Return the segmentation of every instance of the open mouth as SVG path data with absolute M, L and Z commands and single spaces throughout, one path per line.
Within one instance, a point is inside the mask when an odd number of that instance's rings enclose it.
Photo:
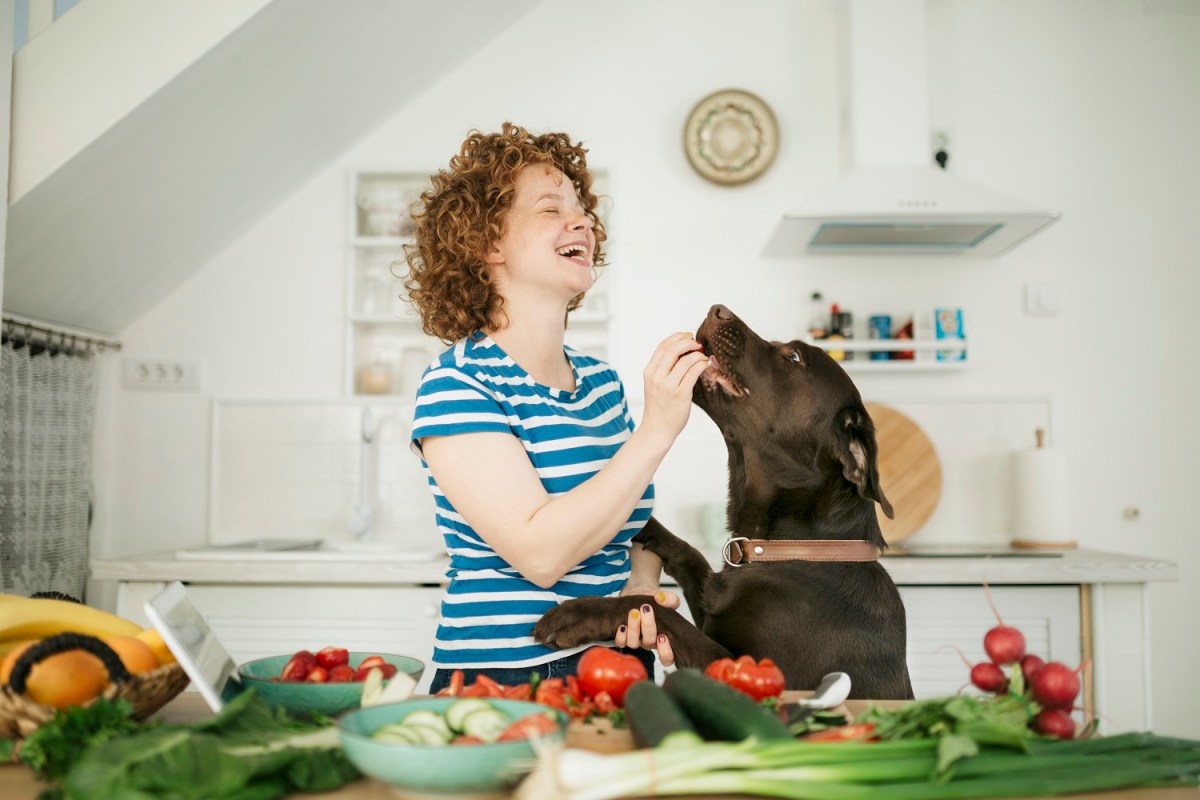
M 588 251 L 586 245 L 575 243 L 557 249 L 556 254 L 582 266 L 590 266 L 588 258 Z
M 749 394 L 749 390 L 741 386 L 734 375 L 726 370 L 716 355 L 709 353 L 709 359 L 707 367 L 700 377 L 700 383 L 706 391 L 713 391 L 719 389 L 731 397 L 740 397 Z M 709 352 L 706 344 L 704 352 Z

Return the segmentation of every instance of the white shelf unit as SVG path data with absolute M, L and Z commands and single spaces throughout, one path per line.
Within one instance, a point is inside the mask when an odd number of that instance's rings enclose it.
M 968 343 L 967 339 L 898 339 L 876 340 L 816 340 L 805 338 L 806 343 L 830 352 L 842 351 L 848 356 L 853 353 L 853 358 L 839 360 L 840 365 L 848 372 L 888 372 L 951 371 L 964 369 L 968 364 Z M 871 359 L 871 353 L 894 353 L 913 352 L 912 358 Z
M 419 319 L 407 300 L 403 282 L 408 270 L 403 248 L 413 243 L 408 207 L 418 200 L 434 170 L 417 168 L 361 167 L 352 169 L 349 181 L 346 298 L 345 312 L 347 323 L 345 366 L 346 394 L 357 397 L 374 396 L 412 398 L 424 367 L 446 346 L 421 331 Z M 600 280 L 585 298 L 583 306 L 570 314 L 566 343 L 605 361 L 610 357 L 611 277 Z M 595 172 L 594 193 L 607 196 L 605 173 Z M 602 202 L 601 215 L 606 218 L 606 205 Z M 368 376 L 368 367 L 377 369 Z

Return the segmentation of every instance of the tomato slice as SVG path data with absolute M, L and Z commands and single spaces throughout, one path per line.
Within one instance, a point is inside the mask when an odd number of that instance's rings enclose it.
M 839 726 L 801 736 L 802 741 L 815 742 L 837 742 L 858 741 L 862 742 L 879 741 L 879 737 L 875 734 L 876 726 L 872 723 L 859 723 Z
M 300 650 L 295 653 L 282 669 L 279 676 L 281 681 L 304 681 L 312 669 L 317 666 L 316 657 L 310 650 Z
M 329 672 L 324 667 L 318 666 L 314 666 L 309 672 L 305 679 L 306 682 L 319 683 L 326 683 L 329 679 Z
M 546 714 L 537 713 L 525 717 L 510 724 L 498 737 L 496 741 L 508 741 L 524 739 L 545 735 L 555 731 L 558 727 L 557 722 Z
M 338 666 L 348 664 L 349 660 L 349 649 L 330 646 L 326 646 L 315 654 L 317 663 L 328 670 Z

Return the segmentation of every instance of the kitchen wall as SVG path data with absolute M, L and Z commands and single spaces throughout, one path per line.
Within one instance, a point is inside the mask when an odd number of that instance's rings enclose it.
M 972 365 L 959 373 L 858 376 L 864 397 L 912 408 L 946 403 L 974 409 L 1029 403 L 1046 407 L 1054 443 L 1069 456 L 1068 500 L 1077 539 L 1083 546 L 1177 560 L 1181 580 L 1150 587 L 1155 730 L 1200 736 L 1189 664 L 1200 658 L 1200 642 L 1178 609 L 1200 606 L 1199 549 L 1190 502 L 1200 431 L 1190 405 L 1199 387 L 1188 349 L 1200 284 L 1191 233 L 1198 215 L 1200 116 L 1200 19 L 1187 4 L 1128 0 L 932 0 L 929 5 L 931 127 L 950 131 L 950 169 L 981 184 L 1063 212 L 1062 220 L 1024 246 L 994 261 L 947 258 L 763 258 L 759 254 L 780 215 L 835 178 L 843 166 L 832 2 L 665 0 L 658 2 L 560 0 L 540 6 L 361 142 L 120 335 L 124 357 L 192 358 L 206 365 L 204 392 L 191 395 L 122 390 L 114 356 L 101 397 L 95 551 L 117 555 L 203 543 L 207 532 L 209 427 L 212 400 L 330 400 L 343 397 L 343 273 L 350 165 L 388 165 L 432 170 L 446 162 L 468 129 L 512 120 L 535 129 L 565 129 L 588 144 L 593 162 L 609 171 L 614 203 L 611 285 L 618 332 L 611 355 L 637 401 L 642 367 L 656 343 L 671 330 L 693 330 L 711 303 L 726 303 L 769 338 L 793 338 L 805 327 L 808 293 L 819 289 L 858 314 L 948 305 L 964 308 Z M 783 136 L 777 162 L 756 182 L 732 189 L 709 184 L 689 169 L 681 144 L 682 122 L 697 99 L 725 86 L 752 90 L 773 107 Z M 711 446 L 711 424 L 697 412 L 682 447 L 665 466 L 660 493 L 667 514 L 699 500 L 672 497 L 668 489 L 696 480 L 715 494 L 723 484 L 723 465 Z M 1062 312 L 1051 318 L 1025 316 L 1021 294 L 1029 281 L 1053 284 L 1061 291 Z M 693 446 L 714 460 L 683 459 Z M 420 31 L 396 31 L 397 47 Z

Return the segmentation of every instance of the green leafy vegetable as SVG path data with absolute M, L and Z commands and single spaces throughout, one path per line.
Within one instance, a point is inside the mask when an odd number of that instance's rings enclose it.
M 137 731 L 142 727 L 132 719 L 133 707 L 128 701 L 121 699 L 113 701 L 101 697 L 85 707 L 74 706 L 56 713 L 52 720 L 42 725 L 26 738 L 19 748 L 19 758 L 44 780 L 56 781 L 62 778 L 88 746 Z
M 342 753 L 335 728 L 322 722 L 301 722 L 271 708 L 251 690 L 238 695 L 216 716 L 190 726 L 160 726 L 99 743 L 87 749 L 66 775 L 64 786 L 66 800 L 90 800 L 109 797 L 230 798 L 241 800 L 267 800 L 300 791 L 329 791 L 357 778 L 358 774 Z

